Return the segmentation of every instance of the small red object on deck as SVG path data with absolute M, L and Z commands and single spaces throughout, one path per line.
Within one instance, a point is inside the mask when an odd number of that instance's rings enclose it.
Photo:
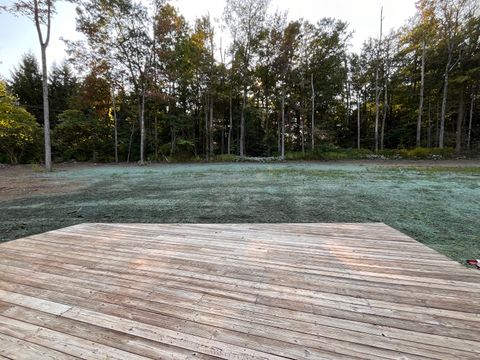
M 476 266 L 477 269 L 480 269 L 480 259 L 471 259 L 466 261 L 467 263 L 467 264 Z

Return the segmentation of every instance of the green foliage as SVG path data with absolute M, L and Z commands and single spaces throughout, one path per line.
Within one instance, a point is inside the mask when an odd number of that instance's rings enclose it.
M 58 116 L 63 112 L 72 107 L 73 98 L 78 94 L 78 85 L 77 80 L 67 62 L 65 62 L 58 66 L 54 64 L 51 70 L 49 81 L 49 102 L 51 117 L 51 123 L 53 128 L 55 126 Z
M 287 151 L 285 154 L 285 159 L 288 160 L 298 161 L 301 160 L 313 160 L 313 157 L 310 152 L 306 152 L 305 154 L 301 152 L 296 151 L 298 152 Z
M 382 150 L 376 155 L 371 151 L 367 149 L 344 149 L 336 147 L 330 144 L 325 144 L 316 148 L 315 152 L 307 151 L 303 154 L 302 152 L 286 152 L 286 160 L 321 160 L 325 161 L 346 160 L 377 159 L 397 159 L 420 160 L 431 160 L 452 159 L 455 155 L 455 150 L 452 148 L 445 148 L 441 149 L 437 148 L 424 148 L 402 149 L 394 149 Z
M 58 116 L 58 124 L 54 131 L 54 144 L 55 154 L 57 161 L 64 161 L 73 159 L 79 161 L 94 160 L 92 161 L 104 160 L 105 146 L 105 141 L 108 140 L 109 127 L 104 124 L 101 120 L 87 113 L 77 110 L 67 110 Z M 98 150 L 102 150 L 101 152 L 103 156 L 98 157 Z
M 455 148 L 445 148 L 441 149 L 437 148 L 423 148 L 419 148 L 409 149 L 401 149 L 394 152 L 400 157 L 406 159 L 449 159 L 454 156 Z
M 423 160 L 427 159 L 430 160 L 434 160 L 449 159 L 454 158 L 455 154 L 455 149 L 447 147 L 442 149 L 438 148 L 426 148 L 418 147 L 420 148 L 404 149 L 390 149 L 379 151 L 379 155 L 386 158 L 395 159 L 400 159 Z
M 93 135 L 94 122 L 82 112 L 78 110 L 67 110 L 58 116 L 58 123 L 54 131 L 54 148 L 57 155 L 57 160 L 63 161 L 73 159 L 80 161 L 85 161 L 91 158 L 92 155 Z
M 317 149 L 313 152 L 307 150 L 304 155 L 302 152 L 286 152 L 286 160 L 311 160 L 328 161 L 349 160 L 353 160 L 368 159 L 371 154 L 373 153 L 369 150 L 365 149 L 356 150 L 358 149 L 344 149 L 326 146 L 322 149 L 322 148 Z
M 17 104 L 17 99 L 7 91 L 6 84 L 0 80 L 0 161 L 2 157 L 2 151 L 4 156 L 10 163 L 15 164 L 20 161 L 23 161 L 25 153 L 39 145 L 40 139 L 40 129 L 33 116 L 26 110 Z
M 188 160 L 186 159 L 191 159 L 195 154 L 195 144 L 194 142 L 187 139 L 185 139 L 179 138 L 181 139 L 177 139 L 174 154 L 177 159 Z
M 457 146 L 458 155 L 474 156 L 480 152 L 480 133 L 478 97 L 480 74 L 480 21 L 477 1 L 418 1 L 416 16 L 404 26 L 385 35 L 380 46 L 379 39 L 368 38 L 359 53 L 349 53 L 351 30 L 343 20 L 322 18 L 315 22 L 294 19 L 287 21 L 287 14 L 270 12 L 268 0 L 227 0 L 224 19 L 235 40 L 232 44 L 215 44 L 216 23 L 207 14 L 190 24 L 174 5 L 159 0 L 150 6 L 131 0 L 94 1 L 80 0 L 78 4 L 77 27 L 85 36 L 83 41 L 69 42 L 68 52 L 75 66 L 72 70 L 65 64 L 53 67 L 49 76 L 50 112 L 54 132 L 57 116 L 69 110 L 79 113 L 65 113 L 79 122 L 62 120 L 63 124 L 55 134 L 67 137 L 54 139 L 57 160 L 108 160 L 113 158 L 113 101 L 116 109 L 119 159 L 135 162 L 141 156 L 140 144 L 144 143 L 144 159 L 164 161 L 166 156 L 183 161 L 208 158 L 211 162 L 219 154 L 230 152 L 237 154 L 244 148 L 242 160 L 270 158 L 282 152 L 282 117 L 285 121 L 285 148 L 288 159 L 309 160 L 332 160 L 372 158 L 434 159 L 455 157 L 450 150 L 427 150 L 439 145 L 443 89 L 448 88 L 444 126 L 445 147 Z M 41 75 L 34 55 L 26 54 L 12 74 L 11 88 L 21 104 L 42 123 Z M 362 148 L 373 149 L 376 111 L 376 74 L 378 72 L 380 129 L 384 141 L 377 154 L 355 150 L 358 135 Z M 426 52 L 423 111 L 419 114 L 420 65 L 424 47 Z M 415 149 L 418 116 L 422 115 L 420 144 L 423 148 Z M 444 86 L 445 68 L 450 58 L 448 87 Z M 458 9 L 458 22 L 448 24 L 448 19 Z M 38 156 L 27 156 L 27 149 L 21 161 L 35 160 Z M 80 139 L 71 136 L 76 131 L 82 132 Z M 454 25 L 454 35 L 445 30 Z M 316 151 L 309 151 L 313 139 Z M 357 120 L 361 125 L 357 135 Z
M 218 162 L 231 162 L 239 160 L 237 155 L 229 154 L 220 154 L 222 155 L 217 155 L 214 160 Z

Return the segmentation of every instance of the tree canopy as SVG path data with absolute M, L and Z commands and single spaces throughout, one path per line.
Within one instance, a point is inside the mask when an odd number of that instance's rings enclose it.
M 2 158 L 2 154 L 7 157 L 9 162 L 14 163 L 25 160 L 24 156 L 31 146 L 38 142 L 39 128 L 34 116 L 25 109 L 19 105 L 16 97 L 9 93 L 5 82 L 0 81 L 0 161 Z M 34 156 L 32 153 L 28 156 Z
M 272 11 L 268 0 L 226 0 L 223 19 L 215 22 L 206 14 L 190 24 L 171 2 L 157 1 L 147 6 L 134 0 L 82 0 L 77 3 L 77 30 L 83 34 L 83 41 L 68 42 L 68 60 L 50 70 L 49 91 L 54 136 L 53 153 L 56 160 L 77 159 L 103 161 L 164 160 L 169 157 L 210 159 L 223 154 L 237 154 L 243 156 L 281 156 L 297 152 L 307 157 L 329 147 L 362 148 L 372 151 L 416 147 L 454 147 L 457 153 L 480 150 L 480 127 L 478 101 L 480 74 L 480 23 L 478 2 L 474 0 L 418 0 L 416 14 L 402 27 L 385 34 L 367 39 L 359 52 L 351 52 L 350 40 L 353 30 L 341 19 L 319 18 L 317 22 L 289 18 L 287 14 Z M 42 81 L 36 58 L 27 53 L 13 71 L 8 87 L 22 105 L 42 124 Z M 217 35 L 224 29 L 229 32 L 230 43 L 222 43 Z

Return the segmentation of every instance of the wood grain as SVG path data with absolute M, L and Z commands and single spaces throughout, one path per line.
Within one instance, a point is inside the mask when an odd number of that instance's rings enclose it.
M 392 228 L 380 223 L 356 224 L 82 224 L 0 244 L 0 358 L 19 359 L 262 359 L 478 359 L 480 355 L 480 277 L 476 271 L 465 268 Z

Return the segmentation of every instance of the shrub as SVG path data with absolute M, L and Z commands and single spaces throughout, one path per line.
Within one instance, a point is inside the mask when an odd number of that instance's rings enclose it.
M 237 161 L 238 157 L 237 155 L 229 154 L 222 154 L 214 157 L 214 161 L 223 162 L 232 162 Z
M 6 84 L 0 80 L 0 162 L 7 161 L 13 164 L 23 160 L 23 156 L 29 149 L 34 148 L 40 143 L 40 129 L 34 117 L 26 110 L 17 104 L 17 99 L 7 91 Z
M 321 160 L 325 161 L 346 160 L 367 159 L 371 152 L 370 150 L 366 149 L 344 149 L 338 148 L 331 145 L 327 146 L 322 146 L 317 149 L 313 152 L 308 150 L 304 155 L 302 152 L 286 152 L 286 160 Z
M 436 148 L 429 148 L 417 147 L 419 148 L 407 149 L 403 149 L 397 150 L 396 154 L 404 159 L 446 159 L 454 157 L 454 148 L 442 148 L 444 149 Z

